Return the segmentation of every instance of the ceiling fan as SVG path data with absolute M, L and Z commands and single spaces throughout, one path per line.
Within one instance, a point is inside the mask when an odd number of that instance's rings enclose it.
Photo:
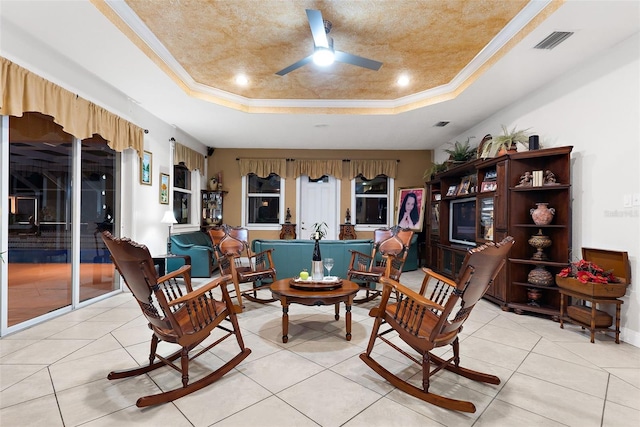
M 333 39 L 328 34 L 332 27 L 331 21 L 323 20 L 320 10 L 316 10 L 306 9 L 308 19 L 314 42 L 314 53 L 307 57 L 277 72 L 277 75 L 283 76 L 305 65 L 313 60 L 318 65 L 323 66 L 327 66 L 336 61 L 366 68 L 377 71 L 383 64 L 380 62 L 333 49 Z

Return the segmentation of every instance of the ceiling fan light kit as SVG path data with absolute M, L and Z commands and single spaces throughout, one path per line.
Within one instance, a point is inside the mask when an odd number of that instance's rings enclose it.
M 313 62 L 317 65 L 322 67 L 331 65 L 335 61 L 335 57 L 334 53 L 331 49 L 322 47 L 316 47 L 313 56 Z
M 325 67 L 332 64 L 335 61 L 365 68 L 376 71 L 382 66 L 381 62 L 365 58 L 355 55 L 339 51 L 335 51 L 333 47 L 333 39 L 328 34 L 332 27 L 332 22 L 322 19 L 322 13 L 318 10 L 306 9 L 307 16 L 314 42 L 314 53 L 309 56 L 277 72 L 277 75 L 283 76 L 307 64 L 312 60 L 317 65 Z

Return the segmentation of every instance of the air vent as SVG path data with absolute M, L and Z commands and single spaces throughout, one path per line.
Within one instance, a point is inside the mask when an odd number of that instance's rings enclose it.
M 534 47 L 536 49 L 545 49 L 550 50 L 554 48 L 565 40 L 569 37 L 575 33 L 571 32 L 559 32 L 557 31 L 552 33 Z
M 450 123 L 449 121 L 441 121 L 437 122 L 434 126 L 435 127 L 444 127 Z

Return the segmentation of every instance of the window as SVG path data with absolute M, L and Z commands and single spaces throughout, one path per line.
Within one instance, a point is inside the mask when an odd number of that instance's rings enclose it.
M 369 181 L 360 175 L 352 181 L 354 183 L 355 205 L 355 225 L 370 225 L 375 226 L 390 224 L 389 212 L 390 202 L 393 189 L 393 180 L 384 175 L 379 175 Z
M 271 174 L 266 178 L 261 178 L 254 174 L 249 174 L 245 177 L 246 181 L 246 217 L 247 225 L 272 224 L 279 224 L 280 213 L 281 209 L 281 194 L 283 194 L 284 180 L 275 174 Z
M 182 164 L 174 166 L 174 180 L 173 203 L 173 209 L 175 217 L 179 224 L 189 224 L 191 216 L 192 197 L 191 184 L 191 172 Z

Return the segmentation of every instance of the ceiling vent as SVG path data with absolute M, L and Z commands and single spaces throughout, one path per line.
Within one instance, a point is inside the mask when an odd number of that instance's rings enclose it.
M 444 127 L 450 123 L 449 121 L 441 121 L 437 122 L 434 126 L 435 127 Z
M 550 50 L 554 48 L 565 40 L 569 37 L 575 33 L 571 32 L 563 32 L 555 31 L 548 36 L 534 47 L 536 49 L 545 49 Z

